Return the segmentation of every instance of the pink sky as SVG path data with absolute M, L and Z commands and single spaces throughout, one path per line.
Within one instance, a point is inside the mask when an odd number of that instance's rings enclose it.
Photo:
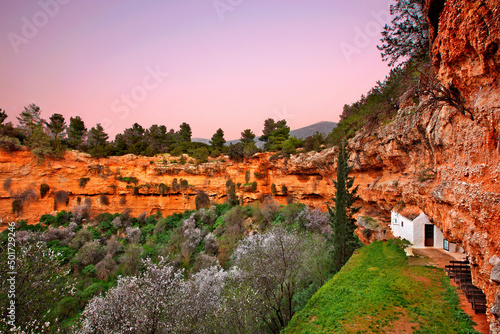
M 285 119 L 293 129 L 321 121 L 338 121 L 343 105 L 356 101 L 388 73 L 389 69 L 376 48 L 391 0 L 354 0 L 350 1 L 312 0 L 146 0 L 142 1 L 0 0 L 0 108 L 6 110 L 11 122 L 30 102 L 39 105 L 46 120 L 54 113 L 61 113 L 69 120 L 70 116 L 81 115 L 88 129 L 100 122 L 112 137 L 136 122 L 146 127 L 157 123 L 176 129 L 184 121 L 191 125 L 194 137 L 210 138 L 219 127 L 224 130 L 226 139 L 237 139 L 245 128 L 250 128 L 259 136 L 266 118 Z

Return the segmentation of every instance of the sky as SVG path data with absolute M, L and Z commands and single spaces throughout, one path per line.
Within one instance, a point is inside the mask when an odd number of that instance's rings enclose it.
M 377 47 L 384 24 L 390 20 L 389 7 L 393 0 L 360 0 L 342 1 L 320 0 L 87 0 L 0 0 L 0 106 L 9 116 L 7 120 L 16 123 L 15 117 L 29 104 L 36 103 L 41 109 L 43 118 L 47 119 L 54 113 L 64 114 L 69 124 L 69 117 L 81 116 L 88 129 L 100 122 L 111 137 L 136 123 L 146 128 L 153 124 L 164 125 L 177 131 L 182 121 L 190 124 L 194 137 L 209 138 L 221 127 L 227 140 L 238 139 L 244 129 L 252 129 L 256 135 L 261 135 L 265 118 L 285 119 L 292 130 L 321 121 L 338 121 L 344 105 L 355 102 L 391 70 L 382 60 Z

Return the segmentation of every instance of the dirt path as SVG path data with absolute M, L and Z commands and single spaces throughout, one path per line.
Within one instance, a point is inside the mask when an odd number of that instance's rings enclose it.
M 463 260 L 460 258 L 454 257 L 442 251 L 435 248 L 423 248 L 415 249 L 414 247 L 413 251 L 414 257 L 409 257 L 409 265 L 430 265 L 445 269 L 445 265 L 448 265 L 450 260 Z M 485 314 L 475 314 L 470 303 L 467 300 L 465 293 L 458 289 L 461 307 L 472 319 L 477 325 L 473 328 L 482 334 L 489 334 L 489 324 Z M 451 285 L 457 287 L 456 283 L 452 280 L 450 280 Z

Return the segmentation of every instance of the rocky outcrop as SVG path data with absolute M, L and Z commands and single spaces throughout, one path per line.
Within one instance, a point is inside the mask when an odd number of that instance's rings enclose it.
M 464 99 L 464 107 L 472 112 L 473 118 L 443 104 L 415 113 L 402 113 L 394 121 L 370 132 L 360 132 L 350 142 L 352 173 L 359 188 L 361 216 L 374 217 L 379 224 L 389 220 L 391 209 L 398 206 L 418 206 L 441 229 L 448 240 L 460 244 L 468 255 L 471 263 L 474 283 L 486 293 L 489 308 L 488 315 L 493 333 L 500 333 L 498 305 L 499 283 L 489 278 L 496 273 L 500 253 L 500 50 L 500 6 L 496 0 L 459 1 L 430 0 L 426 6 L 431 29 L 432 59 L 440 80 L 445 86 L 456 88 Z M 237 184 L 236 193 L 243 203 L 250 203 L 271 194 L 271 185 L 275 184 L 277 200 L 285 204 L 287 198 L 325 209 L 325 204 L 332 197 L 336 150 L 332 148 L 318 153 L 313 152 L 276 160 L 264 153 L 239 163 L 221 159 L 198 165 L 174 163 L 171 157 L 150 158 L 131 156 L 93 159 L 82 153 L 68 152 L 63 159 L 39 164 L 28 152 L 0 153 L 0 180 L 4 186 L 0 191 L 0 217 L 4 219 L 27 219 L 34 224 L 42 214 L 51 213 L 56 208 L 69 210 L 79 202 L 90 202 L 93 214 L 106 211 L 120 212 L 129 207 L 133 214 L 161 212 L 167 214 L 195 208 L 195 197 L 198 191 L 205 191 L 214 202 L 226 201 L 228 179 Z M 27 201 L 18 218 L 12 214 L 12 202 L 16 195 L 30 188 L 38 195 L 41 182 L 50 185 L 48 196 Z M 68 202 L 54 205 L 58 190 L 68 193 Z M 255 191 L 245 184 L 249 181 L 258 183 Z M 175 178 L 180 185 L 182 178 L 184 187 L 172 187 Z M 84 186 L 79 185 L 82 178 L 90 179 Z M 137 183 L 131 183 L 127 177 L 136 177 Z M 105 195 L 109 202 L 102 200 Z

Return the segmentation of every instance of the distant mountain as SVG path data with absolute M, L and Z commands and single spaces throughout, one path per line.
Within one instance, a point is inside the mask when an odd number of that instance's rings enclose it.
M 337 127 L 337 123 L 328 121 L 323 121 L 305 127 L 290 131 L 290 136 L 296 137 L 297 138 L 304 139 L 310 136 L 315 134 L 317 132 L 327 135 L 330 134 L 333 129 Z
M 312 135 L 313 135 L 317 132 L 327 135 L 335 128 L 337 127 L 337 123 L 328 121 L 323 121 L 311 125 L 294 130 L 290 131 L 290 136 L 292 136 L 300 139 L 304 139 Z M 192 142 L 201 142 L 206 144 L 210 144 L 210 140 L 203 138 L 192 138 Z M 260 134 L 256 136 L 256 143 L 259 148 L 263 148 L 263 142 L 258 140 Z M 240 139 L 233 140 L 227 141 L 227 144 L 236 144 Z

